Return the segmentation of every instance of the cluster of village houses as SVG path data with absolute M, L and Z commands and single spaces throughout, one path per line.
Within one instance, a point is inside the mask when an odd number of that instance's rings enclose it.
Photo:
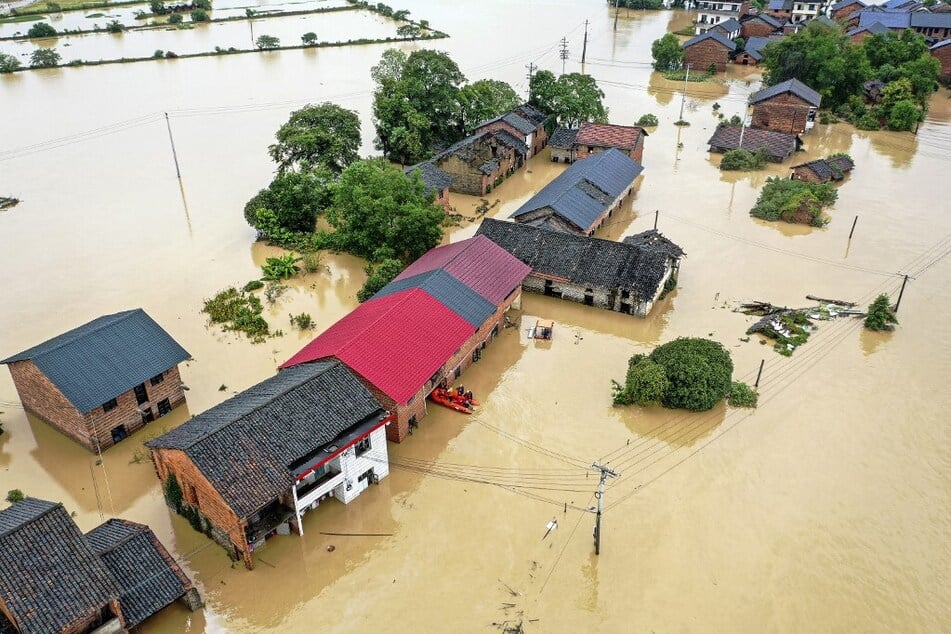
M 635 316 L 646 316 L 660 296 L 675 282 L 684 251 L 654 229 L 615 242 L 591 236 L 632 193 L 640 173 L 646 132 L 640 127 L 584 123 L 577 130 L 556 129 L 552 136 L 552 158 L 572 164 L 504 221 L 485 219 L 474 237 L 432 249 L 408 267 L 388 285 L 321 333 L 283 364 L 276 374 L 146 443 L 168 502 L 251 570 L 256 552 L 274 535 L 304 534 L 303 516 L 330 500 L 347 505 L 389 473 L 387 442 L 403 442 L 427 413 L 427 398 L 436 388 L 451 386 L 497 336 L 525 290 Z M 184 572 L 147 527 L 115 518 L 84 536 L 61 504 L 28 498 L 0 512 L 0 632 L 51 632 L 124 631 L 177 600 L 196 609 L 201 600 Z M 178 366 L 191 355 L 142 309 L 105 315 L 5 359 L 24 408 L 94 453 L 106 450 L 186 402 Z M 445 202 L 446 190 L 483 194 L 548 144 L 545 115 L 527 104 L 481 125 L 474 134 L 408 171 Z
M 874 34 L 910 29 L 924 36 L 930 44 L 930 52 L 941 64 L 941 78 L 951 81 L 951 5 L 942 3 L 929 7 L 917 0 L 890 0 L 882 5 L 868 5 L 862 0 L 842 0 L 830 6 L 821 2 L 803 2 L 799 0 L 771 0 L 764 11 L 752 10 L 748 2 L 702 0 L 697 4 L 696 36 L 683 43 L 685 65 L 699 72 L 715 69 L 722 73 L 728 63 L 756 66 L 763 58 L 763 49 L 771 43 L 793 34 L 812 23 L 820 23 L 831 28 L 842 28 L 853 42 L 857 43 Z M 753 109 L 751 126 L 724 126 L 718 129 L 708 142 L 713 153 L 741 148 L 752 152 L 761 151 L 769 161 L 782 162 L 792 156 L 802 145 L 801 135 L 812 128 L 822 99 L 817 91 L 794 79 L 764 89 L 751 96 L 750 103 Z M 793 177 L 823 183 L 853 168 L 848 160 L 835 165 L 807 164 L 794 166 Z M 882 84 L 873 80 L 865 85 L 866 96 L 872 103 L 880 99 Z M 742 37 L 743 49 L 737 47 L 736 41 Z

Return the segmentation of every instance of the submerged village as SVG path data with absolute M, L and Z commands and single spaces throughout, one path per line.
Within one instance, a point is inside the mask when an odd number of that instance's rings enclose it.
M 947 631 L 950 448 L 944 424 L 951 327 L 934 318 L 951 305 L 947 284 L 951 203 L 942 179 L 951 153 L 951 6 L 942 0 L 870 2 L 584 0 L 490 5 L 410 0 L 406 7 L 353 1 L 212 3 L 0 3 L 0 90 L 11 107 L 0 138 L 0 250 L 8 294 L 0 325 L 0 522 L 0 632 L 489 631 Z

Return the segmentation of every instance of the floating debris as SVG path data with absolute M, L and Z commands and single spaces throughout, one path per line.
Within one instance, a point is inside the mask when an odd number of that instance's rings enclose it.
M 19 199 L 12 197 L 4 197 L 0 196 L 0 211 L 4 211 L 17 205 L 20 201 Z
M 763 317 L 747 329 L 746 335 L 760 334 L 774 341 L 773 349 L 784 356 L 791 356 L 797 347 L 805 343 L 817 327 L 813 322 L 829 320 L 845 316 L 864 317 L 865 313 L 854 308 L 857 304 L 850 302 L 824 299 L 807 294 L 807 299 L 818 301 L 818 305 L 800 308 L 780 307 L 764 301 L 755 301 L 741 304 L 733 311 Z

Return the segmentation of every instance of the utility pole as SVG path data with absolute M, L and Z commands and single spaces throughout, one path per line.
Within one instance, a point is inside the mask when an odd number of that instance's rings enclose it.
M 582 66 L 584 66 L 586 59 L 586 52 L 588 36 L 588 26 L 589 22 L 586 18 L 585 23 L 585 27 L 583 45 L 583 49 L 581 59 Z
M 898 299 L 894 308 L 894 312 L 898 313 L 897 312 L 900 306 L 900 305 L 905 287 L 909 278 L 909 274 L 904 274 L 904 279 L 900 291 Z
M 686 67 L 685 81 L 680 110 L 679 120 L 683 122 L 683 114 L 689 78 L 689 72 L 692 64 L 687 64 Z
M 532 82 L 534 74 L 538 67 L 532 61 L 525 67 L 529 70 L 527 76 L 529 88 L 529 101 L 531 101 L 532 95 Z
M 164 113 L 170 140 L 176 172 L 177 177 L 180 181 L 181 176 L 173 137 L 168 114 Z
M 653 229 L 656 230 L 658 225 L 659 211 L 660 210 L 655 210 L 655 215 Z
M 559 55 L 562 62 L 562 74 L 566 73 L 565 72 L 565 65 L 567 60 L 569 56 L 568 42 L 566 37 L 562 37 L 560 45 L 560 51 Z
M 748 105 L 744 108 L 744 113 L 741 124 L 741 133 L 740 133 L 738 149 L 743 149 L 743 140 L 745 131 L 747 114 L 748 112 Z
M 621 0 L 616 0 L 615 7 L 616 11 L 615 12 L 615 16 L 613 30 L 617 31 L 618 24 L 619 10 L 619 1 Z
M 594 529 L 594 534 L 595 554 L 600 555 L 601 531 L 601 525 L 603 510 L 604 485 L 608 477 L 616 478 L 619 474 L 607 467 L 594 462 L 591 466 L 592 469 L 600 472 L 600 479 L 597 493 L 595 494 L 597 499 L 597 506 L 596 523 Z

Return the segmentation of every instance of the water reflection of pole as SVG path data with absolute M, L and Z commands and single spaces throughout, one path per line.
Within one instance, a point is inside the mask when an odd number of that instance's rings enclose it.
M 189 211 L 185 194 L 182 180 L 179 178 L 180 193 L 182 198 L 185 213 L 185 217 L 189 235 L 191 237 L 193 234 Z

